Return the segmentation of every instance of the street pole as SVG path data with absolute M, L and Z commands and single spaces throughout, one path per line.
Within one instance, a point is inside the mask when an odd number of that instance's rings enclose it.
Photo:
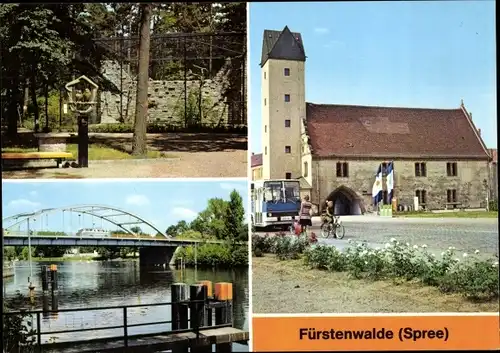
M 28 229 L 28 252 L 29 252 L 28 256 L 30 271 L 30 279 L 29 277 L 30 287 L 31 285 L 31 280 L 33 275 L 32 270 L 32 266 L 31 247 L 31 235 L 30 224 L 30 220 L 29 217 L 27 221 Z

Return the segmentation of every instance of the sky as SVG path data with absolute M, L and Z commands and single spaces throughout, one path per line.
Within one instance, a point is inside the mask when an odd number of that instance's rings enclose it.
M 41 209 L 82 205 L 104 205 L 118 208 L 141 217 L 163 232 L 171 225 L 181 220 L 192 221 L 198 214 L 206 208 L 209 199 L 216 197 L 228 200 L 232 190 L 236 189 L 243 198 L 243 203 L 246 210 L 248 203 L 247 180 L 229 179 L 214 181 L 181 181 L 173 179 L 170 181 L 135 181 L 127 180 L 123 181 L 85 180 L 61 181 L 54 182 L 2 181 L 2 218 L 26 212 L 33 212 Z M 85 228 L 94 226 L 101 228 L 101 219 L 93 219 L 88 215 L 79 219 L 77 214 L 70 215 L 57 212 L 36 221 L 37 230 L 65 231 L 74 233 L 80 228 Z M 114 230 L 118 227 L 103 221 L 103 229 Z M 157 234 L 146 226 L 139 225 L 143 231 L 149 234 Z M 121 222 L 129 220 L 121 218 Z M 24 226 L 19 230 L 25 230 Z
M 306 101 L 314 103 L 391 106 L 454 109 L 458 108 L 462 99 L 467 110 L 472 113 L 475 126 L 481 129 L 483 138 L 488 148 L 497 148 L 496 123 L 496 62 L 495 1 L 386 2 L 314 2 L 249 3 L 250 105 L 251 151 L 257 153 L 262 152 L 261 139 L 261 128 L 260 63 L 263 30 L 282 30 L 287 24 L 292 32 L 302 33 L 306 56 Z

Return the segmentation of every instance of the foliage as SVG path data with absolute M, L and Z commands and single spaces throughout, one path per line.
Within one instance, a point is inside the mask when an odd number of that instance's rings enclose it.
M 5 315 L 6 312 L 11 311 L 19 311 L 18 307 L 24 307 L 28 300 L 17 291 L 16 296 L 12 299 L 3 303 L 3 327 L 2 334 L 3 352 L 8 353 L 23 353 L 34 352 L 34 339 L 35 331 L 32 323 L 28 318 L 30 317 L 25 314 L 25 310 L 20 310 L 22 314 L 9 315 Z
M 241 235 L 241 228 L 244 227 L 248 229 L 244 224 L 245 211 L 241 195 L 235 190 L 233 190 L 230 195 L 230 199 L 225 210 L 224 221 L 224 231 L 223 235 L 224 239 L 232 239 L 239 240 L 248 241 L 248 233 L 246 233 L 246 239 L 238 239 Z
M 498 200 L 493 200 L 489 201 L 489 211 L 494 211 L 498 212 Z
M 317 242 L 317 238 L 314 232 L 308 236 L 304 234 L 296 235 L 290 235 L 282 232 L 272 235 L 267 233 L 263 236 L 255 234 L 252 235 L 252 255 L 258 257 L 265 253 L 275 253 L 280 260 L 295 259 L 299 258 L 305 251 L 309 247 Z
M 176 125 L 156 123 L 149 123 L 147 127 L 147 133 L 166 133 L 173 132 L 184 133 L 182 132 L 191 133 L 219 133 L 242 134 L 247 134 L 247 128 L 245 127 L 218 126 L 200 125 L 187 128 Z M 99 124 L 89 125 L 89 132 L 100 133 L 133 133 L 133 125 L 125 123 L 114 123 L 112 124 Z
M 309 267 L 323 270 L 339 272 L 347 271 L 354 278 L 376 280 L 382 279 L 407 280 L 417 280 L 424 284 L 437 287 L 443 292 L 452 292 L 459 293 L 470 300 L 490 300 L 499 296 L 498 262 L 492 259 L 484 260 L 466 254 L 462 255 L 465 261 L 460 261 L 456 256 L 453 246 L 442 253 L 440 258 L 428 252 L 426 244 L 421 246 L 400 243 L 395 238 L 383 248 L 370 249 L 366 243 L 356 243 L 342 252 L 334 247 L 322 245 L 308 248 L 304 254 L 304 261 Z
M 200 267 L 233 267 L 248 266 L 248 249 L 247 245 L 240 245 L 227 243 L 225 244 L 209 244 L 207 243 L 196 246 L 188 246 L 180 249 L 177 254 L 177 258 L 182 258 L 187 266 L 194 266 L 195 264 Z

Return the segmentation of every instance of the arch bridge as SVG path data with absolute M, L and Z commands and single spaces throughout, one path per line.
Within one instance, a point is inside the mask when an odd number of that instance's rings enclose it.
M 116 207 L 90 204 L 92 205 L 80 205 L 42 209 L 34 212 L 17 214 L 3 219 L 2 235 L 5 246 L 66 246 L 70 247 L 91 246 L 139 247 L 140 264 L 145 266 L 154 265 L 166 265 L 170 262 L 177 247 L 188 245 L 195 245 L 202 242 L 221 243 L 221 241 L 182 240 L 173 238 L 167 235 L 150 222 L 140 216 Z M 79 219 L 85 215 L 106 221 L 124 231 L 124 234 L 117 237 L 105 236 L 83 236 L 65 232 L 64 217 L 66 212 L 79 215 Z M 55 214 L 61 211 L 63 215 L 63 232 L 31 232 L 30 221 L 34 224 L 38 218 L 41 227 L 44 215 Z M 148 237 L 140 235 L 134 227 L 139 227 L 140 225 L 149 227 L 157 233 Z M 128 216 L 128 221 L 120 220 Z M 26 224 L 26 230 L 20 229 Z M 159 233 L 164 237 L 156 237 Z

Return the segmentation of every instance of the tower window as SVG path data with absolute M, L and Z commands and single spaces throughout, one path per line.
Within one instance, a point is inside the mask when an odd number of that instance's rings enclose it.
M 284 101 L 286 102 L 290 102 L 290 95 L 289 94 L 285 94 L 284 97 Z
M 266 79 L 266 72 L 264 70 L 264 79 Z
M 285 153 L 291 153 L 291 146 L 285 146 Z
M 290 76 L 290 69 L 288 68 L 284 68 L 284 76 Z
M 267 100 L 268 99 L 264 98 L 264 106 L 268 105 L 267 104 Z
M 265 146 L 265 152 L 264 152 L 266 156 L 267 154 L 267 146 Z
M 267 125 L 264 125 L 264 132 L 267 133 Z
M 292 178 L 292 174 L 289 172 L 288 171 L 285 175 L 285 179 L 291 179 Z
M 304 177 L 308 177 L 308 162 L 304 162 L 304 170 L 303 175 Z
M 285 121 L 285 127 L 291 127 L 291 120 L 287 119 Z

